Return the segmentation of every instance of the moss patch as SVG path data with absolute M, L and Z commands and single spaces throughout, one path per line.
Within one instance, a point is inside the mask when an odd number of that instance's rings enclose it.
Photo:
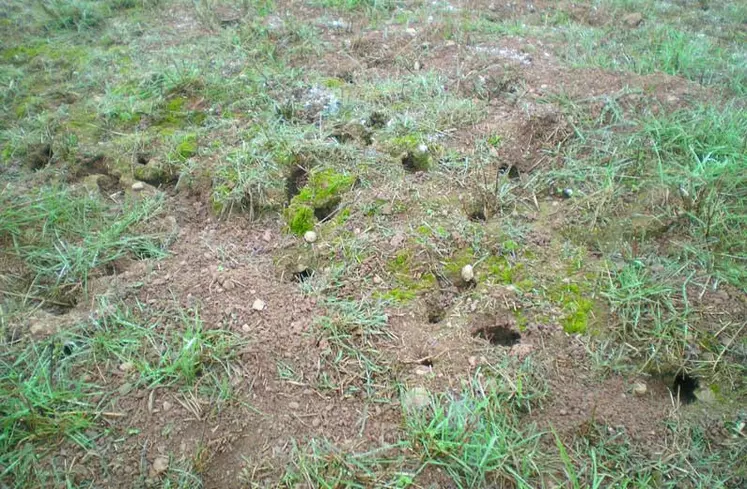
M 573 334 L 584 334 L 588 331 L 591 319 L 593 316 L 594 302 L 583 294 L 580 286 L 576 284 L 564 284 L 551 292 L 551 299 L 561 307 L 563 314 L 560 323 L 566 333 Z
M 425 291 L 432 290 L 437 286 L 437 281 L 436 276 L 421 263 L 416 260 L 412 250 L 405 249 L 398 252 L 395 257 L 388 261 L 386 265 L 386 269 L 391 275 L 395 284 L 394 287 L 380 295 L 381 298 L 402 303 L 409 302 Z
M 325 219 L 338 207 L 341 202 L 343 194 L 351 189 L 356 180 L 354 176 L 340 173 L 329 169 L 309 174 L 307 182 L 291 200 L 290 204 L 285 214 L 290 231 L 295 234 L 300 235 L 313 228 L 317 221 Z

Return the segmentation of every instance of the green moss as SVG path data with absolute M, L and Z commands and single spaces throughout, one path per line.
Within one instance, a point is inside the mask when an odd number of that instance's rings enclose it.
M 300 235 L 313 228 L 317 220 L 325 217 L 334 211 L 339 206 L 343 194 L 351 189 L 355 181 L 355 176 L 343 174 L 330 169 L 310 174 L 307 183 L 291 201 L 285 215 L 290 231 L 295 234 Z M 335 218 L 344 223 L 348 215 L 343 211 Z
M 346 83 L 344 81 L 338 78 L 330 78 L 323 81 L 323 85 L 328 88 L 334 89 L 343 87 Z
M 172 154 L 175 159 L 182 161 L 186 160 L 197 154 L 198 146 L 196 134 L 187 134 L 178 142 Z
M 309 205 L 316 209 L 322 208 L 328 206 L 330 202 L 339 199 L 342 194 L 351 189 L 355 181 L 355 177 L 349 175 L 338 173 L 331 169 L 327 169 L 310 175 L 307 183 L 293 200 L 296 202 Z
M 158 128 L 161 133 L 167 134 L 175 132 L 176 130 L 191 126 L 201 126 L 206 118 L 204 111 L 194 110 L 190 110 L 188 106 L 189 99 L 182 96 L 175 96 L 168 99 L 156 112 L 154 126 Z
M 432 165 L 432 150 L 424 144 L 421 138 L 414 134 L 394 138 L 388 142 L 393 155 L 401 158 L 401 161 L 406 170 L 414 172 L 417 171 L 427 171 Z
M 407 302 L 416 298 L 420 293 L 431 290 L 437 286 L 437 279 L 435 275 L 425 267 L 423 263 L 416 261 L 411 250 L 407 249 L 403 249 L 397 253 L 394 258 L 387 262 L 386 269 L 391 275 L 396 285 L 392 289 L 380 295 L 383 298 L 393 300 L 400 302 Z
M 300 236 L 314 228 L 316 221 L 313 207 L 303 204 L 293 204 L 287 209 L 286 214 L 289 228 L 292 233 Z
M 564 331 L 570 334 L 586 334 L 590 325 L 590 318 L 593 313 L 594 305 L 593 301 L 585 297 L 579 285 L 575 284 L 565 284 L 556 289 L 550 294 L 550 298 L 560 306 L 564 314 L 560 321 Z

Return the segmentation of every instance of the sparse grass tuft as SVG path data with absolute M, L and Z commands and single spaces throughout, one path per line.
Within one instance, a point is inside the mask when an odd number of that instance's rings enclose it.
M 163 235 L 144 233 L 140 225 L 150 220 L 158 214 L 162 201 L 158 198 L 130 202 L 120 209 L 109 206 L 98 195 L 81 193 L 60 187 L 43 187 L 36 196 L 7 188 L 0 195 L 0 239 L 9 246 L 9 250 L 26 265 L 30 274 L 26 285 L 31 295 L 50 298 L 58 301 L 74 303 L 78 293 L 85 294 L 88 280 L 96 273 L 102 274 L 106 266 L 121 258 L 157 258 L 165 255 Z

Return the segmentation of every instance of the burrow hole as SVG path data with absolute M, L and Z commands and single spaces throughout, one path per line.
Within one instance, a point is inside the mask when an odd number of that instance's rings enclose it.
M 294 165 L 286 179 L 286 197 L 289 203 L 296 195 L 298 195 L 301 189 L 308 183 L 309 170 L 299 165 Z
M 293 279 L 297 282 L 302 283 L 306 281 L 313 276 L 313 270 L 309 268 L 305 268 L 293 274 Z
M 481 208 L 474 209 L 468 212 L 467 216 L 470 221 L 478 222 L 482 222 L 486 221 L 487 217 L 484 208 L 480 207 Z
M 675 396 L 679 398 L 682 404 L 689 404 L 697 400 L 695 393 L 699 386 L 699 379 L 684 372 L 680 372 L 675 376 L 672 388 Z
M 423 358 L 419 363 L 420 365 L 428 367 L 433 367 L 434 363 L 432 359 L 430 358 Z
M 492 345 L 507 346 L 512 346 L 519 343 L 521 336 L 520 334 L 509 327 L 505 326 L 490 326 L 477 329 L 473 335 L 488 340 Z

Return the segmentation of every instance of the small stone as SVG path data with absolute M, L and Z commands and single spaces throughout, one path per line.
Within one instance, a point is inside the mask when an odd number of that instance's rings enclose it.
M 267 242 L 271 241 L 272 237 L 272 232 L 268 229 L 269 230 L 265 230 L 262 237 L 263 241 Z
M 127 361 L 119 365 L 119 370 L 123 372 L 128 372 L 134 369 L 134 363 L 132 362 Z
M 573 189 L 569 188 L 565 188 L 561 191 L 561 195 L 562 197 L 567 199 L 572 197 L 573 195 Z
M 56 327 L 51 323 L 43 322 L 39 322 L 31 325 L 29 329 L 30 334 L 34 337 L 38 339 L 43 339 L 53 335 L 56 331 Z
M 379 285 L 383 283 L 383 279 L 380 276 L 376 275 L 373 278 L 373 283 L 377 285 Z
M 320 427 L 322 423 L 321 418 L 317 417 L 312 420 L 312 427 L 314 428 L 318 428 Z
M 132 184 L 131 189 L 138 192 L 144 190 L 145 188 L 145 184 L 142 182 L 139 181 Z
M 405 31 L 407 34 L 413 37 L 417 36 L 417 30 L 414 28 L 409 28 L 405 29 Z
M 391 239 L 389 244 L 393 247 L 398 247 L 403 243 L 405 239 L 405 235 L 402 233 L 397 233 Z
M 304 240 L 308 243 L 314 243 L 317 239 L 317 234 L 315 231 L 309 230 L 311 231 L 307 231 L 304 235 Z
M 266 304 L 263 300 L 259 299 L 255 299 L 255 300 L 252 305 L 252 309 L 256 310 L 257 311 L 262 311 L 266 308 Z
M 471 367 L 476 367 L 479 363 L 479 362 L 476 356 L 472 356 L 468 357 L 468 362 Z
M 300 404 L 297 402 L 293 401 L 288 404 L 288 408 L 292 410 L 297 410 L 300 408 Z
M 118 392 L 121 396 L 125 396 L 129 394 L 133 389 L 134 385 L 130 383 L 124 383 L 118 388 Z
M 417 387 L 408 390 L 407 392 L 403 394 L 401 401 L 402 406 L 406 411 L 421 410 L 430 405 L 431 399 L 428 390 L 423 387 Z
M 415 371 L 415 374 L 421 376 L 427 375 L 431 373 L 432 371 L 430 367 L 424 366 L 418 366 Z
M 475 277 L 473 267 L 473 266 L 469 264 L 464 266 L 461 270 L 461 276 L 462 280 L 466 283 L 472 282 L 473 281 Z
M 568 411 L 564 409 L 560 409 L 562 410 L 559 410 L 559 415 L 564 416 L 566 416 L 568 413 Z
M 163 412 L 168 412 L 173 408 L 173 404 L 167 400 L 162 403 L 162 408 Z
M 633 384 L 632 390 L 633 394 L 638 397 L 640 397 L 644 396 L 647 392 L 647 385 L 644 383 L 640 382 Z
M 169 461 L 168 457 L 164 456 L 159 456 L 155 458 L 152 464 L 148 475 L 152 478 L 158 477 L 164 474 L 168 469 Z
M 251 327 L 247 324 L 246 323 L 242 325 L 241 328 L 243 332 L 247 333 L 251 331 Z
M 623 17 L 623 21 L 627 26 L 631 28 L 638 27 L 643 21 L 643 14 L 635 12 L 637 13 L 632 13 L 628 14 Z

